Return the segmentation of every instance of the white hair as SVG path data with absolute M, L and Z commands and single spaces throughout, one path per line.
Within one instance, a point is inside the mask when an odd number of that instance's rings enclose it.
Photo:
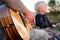
M 42 4 L 46 4 L 45 3 L 44 1 L 40 1 L 36 3 L 34 8 L 35 8 L 36 11 L 38 11 L 38 7 L 42 5 Z

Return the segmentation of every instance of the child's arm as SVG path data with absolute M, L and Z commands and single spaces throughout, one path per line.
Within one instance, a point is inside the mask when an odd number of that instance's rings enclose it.
M 55 26 L 56 28 L 56 25 L 51 23 L 48 19 L 49 25 L 49 26 L 54 28 Z

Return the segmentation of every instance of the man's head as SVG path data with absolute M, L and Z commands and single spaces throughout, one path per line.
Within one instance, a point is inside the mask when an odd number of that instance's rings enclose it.
M 47 11 L 47 5 L 44 1 L 40 1 L 36 3 L 35 6 L 35 10 L 38 12 L 46 13 Z

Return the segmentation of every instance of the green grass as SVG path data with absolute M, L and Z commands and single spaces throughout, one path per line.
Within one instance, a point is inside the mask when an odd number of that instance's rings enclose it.
M 54 29 L 60 31 L 60 27 L 57 27 Z

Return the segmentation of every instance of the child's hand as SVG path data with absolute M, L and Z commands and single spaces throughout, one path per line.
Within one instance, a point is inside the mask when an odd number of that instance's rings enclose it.
M 57 26 L 53 24 L 52 26 L 55 28 Z

